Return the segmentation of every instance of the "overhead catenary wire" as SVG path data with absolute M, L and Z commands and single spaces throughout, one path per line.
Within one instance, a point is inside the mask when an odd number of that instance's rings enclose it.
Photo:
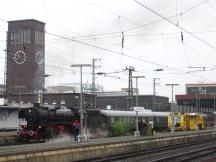
M 45 33 L 58 37 L 63 39 L 68 40 L 82 44 L 93 47 L 103 50 L 107 51 L 108 52 L 116 53 L 117 54 L 121 54 L 121 53 L 114 51 L 104 48 L 96 46 L 83 42 L 78 41 L 73 38 L 75 37 L 71 38 L 70 38 L 59 35 L 51 33 L 45 31 Z M 177 69 L 169 67 L 156 63 L 142 59 L 127 55 L 125 56 L 142 61 L 152 64 L 165 67 L 175 70 L 177 70 Z M 1 19 L 0 19 L 1 21 L 8 22 L 7 20 Z
M 142 3 L 141 3 L 136 0 L 133 1 L 135 2 L 151 12 L 157 15 L 173 25 L 189 34 L 190 35 L 203 43 L 208 46 L 215 50 L 216 50 L 216 47 L 213 45 L 204 40 L 197 36 L 192 33 L 184 28 L 178 25 L 177 25 L 173 22 L 159 13 L 150 8 Z
M 103 33 L 99 34 L 83 35 L 82 34 L 73 32 L 67 29 L 65 29 L 58 27 L 53 26 L 49 24 L 47 24 L 45 25 L 52 27 L 50 28 L 55 28 L 60 30 L 70 32 L 74 34 L 74 33 L 78 35 L 82 35 L 81 36 L 77 36 L 77 37 L 74 36 L 75 39 L 80 38 L 82 38 L 89 37 L 87 38 L 100 36 L 111 35 L 118 34 L 120 37 L 121 33 L 121 32 L 118 31 L 118 32 Z M 145 24 L 141 24 L 133 28 L 128 28 L 130 29 L 123 30 L 123 32 L 126 32 L 138 29 L 139 28 L 140 28 L 153 24 L 163 21 L 165 19 L 158 19 L 160 20 L 156 20 L 152 22 Z M 187 9 L 186 9 L 180 13 L 177 14 L 177 15 L 181 15 L 190 11 L 200 6 L 205 3 L 206 0 L 202 0 L 202 1 L 198 3 Z M 113 12 L 109 10 L 107 10 L 107 12 L 109 11 L 111 15 L 112 14 L 116 16 L 120 16 L 117 14 L 116 14 Z M 176 16 L 176 13 L 175 15 L 173 15 L 166 18 L 170 19 Z M 2 21 L 3 21 L 7 22 L 8 21 L 4 19 L 0 19 Z M 128 21 L 130 21 L 129 19 Z M 102 7 L 101 8 L 102 10 Z
M 79 38 L 85 38 L 85 37 L 89 38 L 94 37 L 91 39 L 95 39 L 93 38 L 100 36 L 113 35 L 109 37 L 115 37 L 117 36 L 112 36 L 117 34 L 119 38 L 120 35 L 121 37 L 121 32 L 125 32 L 124 33 L 138 29 L 147 26 L 164 21 L 164 19 L 159 19 L 154 21 L 153 21 L 149 23 L 137 25 L 136 27 L 126 29 L 119 32 L 120 31 L 115 32 L 103 33 L 99 34 L 83 35 L 79 33 L 75 33 L 82 36 L 73 37 L 76 39 Z M 200 1 L 202 2 L 196 4 L 189 8 L 177 14 L 178 16 L 181 15 L 182 15 L 204 4 L 205 4 L 205 0 Z M 121 16 L 117 14 L 116 14 L 113 12 L 109 10 L 106 11 L 111 13 L 109 14 L 112 14 L 116 16 Z M 169 16 L 168 15 L 167 19 L 170 19 L 176 16 L 176 13 L 175 15 Z M 66 29 L 62 29 L 60 30 L 64 30 Z M 159 33 L 157 34 L 161 34 L 163 33 Z M 48 25 L 50 26 L 51 25 L 47 24 Z M 130 21 L 129 19 L 128 21 Z M 71 32 L 70 30 L 69 32 Z M 101 8 L 102 10 L 102 7 Z M 126 37 L 126 34 L 125 35 Z
M 120 37 L 121 36 L 121 32 L 125 32 L 124 33 L 135 30 L 147 26 L 164 21 L 164 19 L 158 19 L 160 20 L 156 20 L 149 23 L 143 24 L 141 24 L 135 27 L 126 29 L 119 32 L 118 30 L 118 32 L 114 32 L 98 34 L 87 35 L 82 36 L 74 37 L 75 39 L 79 38 L 83 38 L 87 37 L 85 38 L 96 39 L 94 38 L 104 36 L 102 37 L 104 38 Z M 196 4 L 193 6 L 179 13 L 177 13 L 177 16 L 181 15 L 181 16 L 186 13 L 204 4 L 205 2 L 205 0 L 202 0 L 200 3 Z M 169 33 L 164 33 L 156 32 L 158 33 L 150 34 L 144 34 L 147 35 L 156 35 L 167 34 Z M 176 16 L 176 14 L 168 17 L 166 18 L 169 19 L 170 19 Z M 116 16 L 120 16 L 119 15 L 114 13 L 111 11 L 110 10 L 110 14 L 112 14 Z M 125 36 L 126 37 L 131 35 L 124 34 Z M 129 19 L 128 21 L 130 21 Z M 172 34 L 171 32 L 170 34 Z M 92 36 L 93 38 L 91 38 Z M 106 36 L 107 35 L 109 36 Z
M 203 55 L 200 55 L 198 51 L 197 51 L 191 47 L 185 42 L 184 41 L 184 45 L 185 47 L 185 45 L 193 51 L 196 52 L 194 53 L 201 56 Z M 111 43 L 106 41 L 103 42 L 108 43 L 109 43 L 113 45 L 120 46 L 120 44 Z M 137 53 L 130 50 L 130 49 L 125 47 L 125 49 L 126 49 L 131 52 L 135 53 Z M 185 48 L 184 46 L 184 51 L 185 55 L 187 54 L 185 53 L 187 53 Z M 189 61 L 187 58 L 187 62 L 189 63 Z M 180 40 L 177 41 L 182 42 Z M 178 34 L 180 33 L 175 33 Z M 139 53 L 138 55 L 140 55 Z M 68 40 L 67 39 L 67 41 L 68 41 Z M 102 39 L 102 41 L 103 41 L 103 40 Z M 186 57 L 187 57 L 187 56 L 186 55 Z M 205 57 L 205 59 L 206 59 L 206 58 Z M 190 64 L 188 64 L 188 65 L 189 65 Z
M 208 2 L 210 1 L 206 0 L 205 1 L 205 3 L 209 6 L 214 10 L 216 11 L 216 6 L 215 6 Z M 214 2 L 214 1 L 213 0 L 213 2 Z
M 208 62 L 211 62 L 211 64 L 214 64 L 214 61 L 213 63 L 211 58 L 211 60 L 209 60 L 209 56 L 208 59 L 206 56 L 205 58 L 205 54 L 204 56 L 200 54 L 200 52 L 199 52 L 194 48 L 191 46 L 186 42 L 184 42 L 184 45 L 192 51 L 197 55 L 198 55 L 203 58 Z M 180 43 L 182 43 L 181 40 L 177 39 L 174 40 L 176 40 Z M 171 39 L 171 38 L 167 38 L 170 39 Z M 173 39 L 174 38 L 172 38 L 172 39 Z
M 133 34 L 125 34 L 124 32 L 124 37 L 135 37 L 150 36 L 152 37 L 153 36 L 170 35 L 179 35 L 179 32 L 164 32 L 161 34 L 153 33 L 149 33 Z M 104 36 L 102 35 L 101 37 L 99 34 L 98 38 L 96 35 L 95 37 L 83 38 L 80 37 L 80 40 L 79 37 L 70 37 L 80 41 L 93 40 L 95 40 L 96 39 L 101 41 L 102 39 L 109 38 L 115 38 L 122 37 L 122 33 L 118 33 L 118 35 Z M 213 31 L 192 31 L 189 33 L 197 34 L 214 33 L 216 33 L 216 31 L 212 30 Z M 48 44 L 50 41 L 51 43 L 60 42 L 64 42 L 68 41 L 61 38 L 58 39 L 53 39 L 47 40 Z M 119 46 L 121 46 L 120 43 Z
M 54 36 L 63 38 L 69 40 L 76 42 L 80 44 L 81 44 L 92 47 L 108 52 L 115 54 L 122 55 L 120 52 L 115 51 L 101 47 L 93 45 L 83 42 L 71 39 L 71 38 L 66 37 L 51 33 L 47 32 L 46 33 Z M 181 71 L 181 70 L 173 68 L 174 67 L 168 67 L 164 65 L 157 63 L 156 63 L 146 60 L 132 56 L 125 54 L 124 55 L 124 56 L 132 59 L 141 61 L 151 64 L 156 65 L 158 66 L 167 68 L 179 71 Z
M 107 51 L 111 52 L 111 50 L 106 49 L 108 50 Z M 157 65 L 161 66 L 161 64 L 157 64 L 156 62 Z M 154 64 L 156 64 L 152 62 L 150 62 Z M 103 49 L 100 47 L 99 47 L 99 48 Z M 144 60 L 142 59 L 141 59 L 142 61 Z M 80 41 L 79 43 L 81 43 Z M 136 59 L 135 57 L 134 59 Z M 83 43 L 83 42 L 82 41 L 82 43 Z M 95 46 L 95 48 L 96 48 L 96 47 Z M 115 52 L 116 51 L 114 51 L 114 52 Z M 140 60 L 140 59 L 139 58 L 139 60 Z M 145 61 L 146 61 L 146 60 L 145 59 Z M 167 66 L 166 65 L 166 67 L 167 67 Z M 169 67 L 168 66 L 168 68 L 169 68 Z M 175 68 L 175 70 L 176 70 L 176 69 Z M 113 52 L 113 51 L 112 51 L 112 52 Z
M 177 14 L 170 16 L 167 17 L 167 19 L 170 19 L 176 17 L 176 15 L 179 16 L 177 15 L 181 15 L 190 11 L 204 4 L 205 2 L 204 1 L 206 0 L 202 0 L 201 2 L 183 11 Z M 164 19 L 158 19 L 160 20 L 156 20 L 149 23 L 145 24 L 141 26 L 139 26 L 125 30 L 125 32 L 131 31 L 134 30 L 141 28 L 145 26 L 151 25 L 159 22 L 164 21 Z
M 46 31 L 44 32 L 50 35 L 58 37 L 64 39 L 79 43 L 80 44 L 81 44 L 92 47 L 102 50 L 113 53 L 114 54 L 122 55 L 121 53 L 108 49 L 93 45 L 83 42 L 75 40 L 71 38 L 66 37 L 56 34 L 50 33 Z M 175 68 L 166 66 L 158 63 L 152 62 L 147 60 L 132 56 L 128 55 L 125 54 L 124 56 L 132 59 L 144 62 L 155 65 L 162 67 L 163 67 L 177 71 L 183 72 L 187 73 L 186 72 Z M 6 21 L 6 22 L 8 21 L 4 20 L 2 21 Z M 1 18 L 0 20 L 2 20 Z
M 177 16 L 178 10 L 178 3 L 177 5 L 178 1 L 179 0 L 176 0 L 176 23 L 177 27 L 179 23 L 178 20 L 178 14 Z
M 106 33 L 98 34 L 98 35 L 96 34 L 84 36 L 74 37 L 74 38 L 89 37 L 93 37 L 107 35 L 118 34 L 122 34 L 119 32 L 114 32 L 110 33 Z M 191 7 L 180 13 L 181 14 L 185 13 L 203 4 L 205 2 L 203 1 L 199 2 L 201 3 L 196 4 L 196 5 Z M 143 27 L 147 25 L 147 26 L 151 24 L 156 23 L 155 21 L 149 24 L 145 24 L 137 27 Z M 107 12 L 111 12 L 109 13 L 114 15 L 117 16 L 119 15 L 117 14 L 116 14 L 113 12 L 109 10 L 105 11 Z M 134 29 L 129 29 L 127 30 L 122 31 L 124 32 L 129 31 Z M 158 22 L 163 21 L 163 19 L 159 19 L 161 20 L 158 20 Z M 175 16 L 176 15 L 168 17 L 169 18 L 171 18 Z M 47 25 L 49 26 L 54 28 L 54 27 L 48 24 Z M 129 21 L 133 22 L 133 19 L 132 21 L 128 19 L 127 21 Z M 82 35 L 83 34 L 77 33 L 78 35 Z M 67 29 L 62 29 L 62 28 L 59 30 L 65 30 Z M 72 31 L 66 30 L 69 32 L 70 32 Z M 103 8 L 101 7 L 101 9 L 105 9 Z M 125 19 L 127 19 L 126 17 Z
M 93 45 L 83 42 L 82 42 L 69 38 L 62 36 L 56 35 L 54 36 L 61 37 L 68 40 L 77 42 L 78 43 L 79 43 L 92 47 L 107 51 L 108 52 L 109 52 L 120 55 L 122 54 L 119 52 L 118 52 L 104 48 Z M 155 65 L 156 65 L 170 69 L 181 72 L 182 73 L 189 73 L 178 69 L 163 65 L 149 61 L 143 59 L 128 55 L 124 55 L 124 56 L 137 60 L 141 61 Z M 194 74 L 190 74 L 197 77 L 201 77 L 202 76 L 198 76 Z M 52 35 L 54 34 L 50 33 L 48 33 Z
M 188 54 L 185 48 L 184 42 L 183 44 L 182 42 L 183 49 L 185 56 L 186 61 L 188 65 L 188 67 L 191 66 L 188 58 Z
M 120 18 L 123 19 L 134 24 L 139 25 L 137 26 L 141 26 L 143 25 L 139 23 L 124 16 L 121 16 L 115 13 L 114 12 L 104 8 L 94 3 L 90 2 L 86 0 L 82 0 L 85 2 L 100 9 L 113 15 L 118 17 L 122 17 Z M 149 30 L 153 31 L 157 33 L 161 33 L 160 32 L 154 29 L 152 29 L 146 26 L 142 26 Z M 120 31 L 123 32 L 125 31 Z
M 186 61 L 188 65 L 189 66 L 190 66 L 190 62 L 189 61 L 187 52 L 185 48 L 184 41 L 184 36 L 182 30 L 181 30 L 180 34 L 181 38 L 181 42 L 183 47 L 183 49 L 185 56 Z M 177 15 L 176 17 L 177 21 L 176 19 L 177 23 L 177 26 L 179 26 L 179 23 Z M 176 0 L 176 15 L 177 13 L 177 1 L 179 0 Z M 181 16 L 181 21 L 182 19 L 182 14 Z
M 161 35 L 156 33 L 155 33 L 155 35 Z M 127 36 L 126 34 L 125 37 Z

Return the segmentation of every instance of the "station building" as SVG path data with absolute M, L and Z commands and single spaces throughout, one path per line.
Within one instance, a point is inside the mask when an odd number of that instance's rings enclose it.
M 128 107 L 128 92 L 122 91 L 117 91 L 115 92 L 98 92 L 96 98 L 96 106 L 101 108 L 102 109 L 106 109 L 108 105 L 112 110 L 130 110 Z M 138 107 L 143 107 L 147 109 L 151 109 L 153 111 L 170 111 L 169 99 L 170 98 L 161 96 L 145 95 L 139 95 L 137 96 L 138 102 Z M 133 100 L 133 106 L 136 106 L 136 96 L 133 96 L 132 102 Z
M 186 84 L 185 86 L 186 90 L 186 94 L 182 95 L 176 95 L 176 99 L 178 106 L 178 111 L 181 112 L 197 112 L 210 113 L 215 112 L 216 102 L 216 83 L 202 83 L 198 84 Z

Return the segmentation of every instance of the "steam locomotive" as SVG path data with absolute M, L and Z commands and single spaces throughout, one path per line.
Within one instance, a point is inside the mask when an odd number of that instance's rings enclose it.
M 34 106 L 29 108 L 23 109 L 19 111 L 18 116 L 20 123 L 20 128 L 17 133 L 18 136 L 23 140 L 29 141 L 33 140 L 39 142 L 39 141 L 43 141 L 46 139 L 52 138 L 60 134 L 61 133 L 67 133 L 72 135 L 73 131 L 73 122 L 77 120 L 79 121 L 79 114 L 78 109 L 74 108 L 68 108 L 63 106 L 59 107 L 49 107 L 48 105 L 44 105 L 34 104 Z

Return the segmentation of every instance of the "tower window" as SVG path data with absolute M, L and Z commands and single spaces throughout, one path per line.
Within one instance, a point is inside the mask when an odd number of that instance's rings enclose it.
M 30 30 L 18 30 L 14 32 L 11 31 L 10 34 L 10 40 L 11 44 L 17 45 L 20 44 L 30 44 Z
M 35 31 L 35 44 L 40 45 L 44 45 L 44 32 L 39 31 Z

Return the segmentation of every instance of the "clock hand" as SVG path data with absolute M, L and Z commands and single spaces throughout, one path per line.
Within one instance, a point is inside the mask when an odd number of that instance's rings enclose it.
M 15 61 L 16 61 L 22 57 L 20 55 L 16 55 L 18 56 L 15 56 Z
M 20 56 L 21 59 L 25 59 L 25 56 Z

